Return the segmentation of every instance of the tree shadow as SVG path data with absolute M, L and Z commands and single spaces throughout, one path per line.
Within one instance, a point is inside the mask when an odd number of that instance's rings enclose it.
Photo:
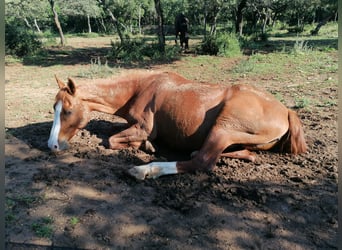
M 20 140 L 24 142 L 32 148 L 47 152 L 51 150 L 47 147 L 47 144 L 52 126 L 52 122 L 42 122 L 40 123 L 32 123 L 24 126 L 12 128 L 6 128 L 6 133 L 15 137 Z M 99 144 L 108 148 L 108 138 L 112 135 L 121 131 L 127 127 L 127 123 L 116 122 L 112 122 L 104 120 L 91 120 L 84 129 L 83 129 L 78 133 L 81 134 L 87 131 L 91 134 L 103 141 Z
M 45 153 L 49 153 L 51 152 L 47 145 L 47 144 L 52 126 L 52 122 L 43 122 L 39 123 L 32 123 L 24 126 L 12 128 L 6 128 L 6 132 L 7 136 L 13 136 L 25 143 L 31 148 L 39 150 Z M 82 142 L 93 136 L 99 140 L 98 146 L 102 147 L 109 150 L 109 137 L 129 127 L 126 122 L 120 122 L 110 121 L 103 119 L 91 119 L 85 128 L 81 129 L 74 137 L 77 137 L 76 141 L 80 141 Z M 155 158 L 172 161 L 177 159 L 180 160 L 185 160 L 190 158 L 190 152 L 171 151 L 169 147 L 164 146 L 161 142 L 157 141 L 152 143 L 157 150 L 154 154 Z M 126 150 L 120 150 L 121 157 L 126 157 L 134 159 L 134 149 L 131 153 L 131 148 Z M 77 147 L 78 142 L 74 142 L 75 140 L 71 138 L 70 147 Z M 144 162 L 137 160 L 134 161 L 141 164 Z M 93 149 L 89 149 L 90 152 Z
M 338 38 L 332 38 L 316 39 L 313 37 L 300 37 L 297 39 L 295 38 L 291 39 L 287 39 L 285 35 L 283 40 L 279 37 L 274 38 L 267 41 L 263 41 L 249 42 L 243 49 L 244 54 L 249 55 L 256 53 L 263 53 L 286 52 L 292 52 L 296 46 L 301 47 L 298 49 L 313 49 L 321 51 L 334 50 L 338 50 Z
M 58 65 L 78 65 L 99 64 L 106 65 L 110 67 L 131 68 L 146 68 L 157 65 L 161 65 L 170 63 L 180 58 L 181 54 L 170 57 L 165 56 L 158 59 L 148 58 L 143 60 L 129 61 L 122 60 L 118 59 L 111 59 L 109 55 L 110 55 L 111 49 L 110 47 L 101 47 L 103 48 L 94 47 L 76 48 L 65 46 L 67 47 L 59 47 L 57 46 L 44 49 L 39 53 L 37 55 L 24 57 L 23 64 L 29 66 L 35 66 L 48 67 Z
M 9 128 L 5 128 L 6 132 L 6 136 L 13 136 L 22 141 L 26 143 L 29 147 L 37 149 L 44 152 L 48 152 L 49 150 L 47 146 L 47 143 L 49 136 L 50 131 L 52 126 L 52 122 L 43 122 L 39 123 L 35 123 L 26 125 L 21 127 Z
M 92 47 L 83 48 L 63 47 L 49 47 L 51 48 L 43 49 L 41 52 L 34 56 L 28 56 L 23 59 L 23 64 L 29 66 L 35 66 L 48 67 L 56 65 L 71 65 L 86 64 L 90 64 L 92 59 L 96 59 L 101 58 L 99 59 L 105 60 L 111 48 L 105 48 L 107 47 L 102 48 Z

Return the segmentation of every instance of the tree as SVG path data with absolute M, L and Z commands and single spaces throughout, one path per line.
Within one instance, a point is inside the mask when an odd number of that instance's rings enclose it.
M 123 12 L 122 6 L 124 3 L 124 1 L 120 1 L 110 0 L 109 1 L 103 0 L 99 0 L 99 1 L 104 12 L 108 13 L 109 16 L 112 21 L 115 28 L 117 32 L 120 39 L 120 43 L 123 44 L 124 44 L 125 40 L 123 34 L 123 33 L 121 30 L 121 26 L 124 26 L 119 20 L 116 14 L 117 12 L 120 16 L 121 11 Z
M 160 51 L 164 53 L 165 51 L 165 37 L 163 25 L 164 25 L 163 17 L 163 13 L 161 4 L 160 0 L 154 0 L 155 4 L 155 7 L 157 15 L 158 31 L 158 35 L 159 47 Z
M 169 1 L 164 1 L 162 6 L 163 10 L 163 16 L 164 24 L 171 25 L 173 25 L 176 17 L 178 15 L 181 13 L 188 13 L 188 6 L 187 2 L 189 1 L 181 0 L 167 0 Z
M 23 21 L 27 28 L 38 31 L 40 34 L 41 29 L 38 22 L 45 22 L 49 19 L 48 8 L 48 4 L 46 1 L 34 0 L 29 1 L 27 0 L 22 1 L 18 0 L 6 0 L 6 18 L 7 20 L 11 18 L 21 20 Z
M 54 20 L 56 26 L 58 30 L 61 41 L 60 42 L 62 46 L 65 46 L 66 43 L 65 40 L 62 28 L 60 23 L 58 14 L 56 10 L 55 1 L 56 0 L 48 0 L 52 11 L 53 12 Z
M 238 32 L 241 37 L 243 33 L 243 11 L 245 8 L 247 4 L 247 0 L 238 0 L 236 5 L 235 18 L 235 30 L 237 34 Z
M 90 19 L 91 17 L 95 18 L 100 16 L 102 12 L 102 10 L 99 5 L 99 2 L 96 0 L 75 0 L 71 1 L 65 0 L 62 1 L 60 0 L 60 4 L 62 7 L 63 14 L 66 15 L 80 17 L 87 17 L 88 33 L 91 33 L 92 31 Z
M 337 15 L 337 9 L 338 5 L 337 1 L 333 0 L 321 0 L 321 5 L 319 5 L 315 12 L 315 16 L 318 16 L 319 20 L 320 19 L 315 29 L 311 30 L 311 34 L 314 35 L 318 35 L 318 33 L 321 27 L 327 23 L 328 21 L 332 19 L 336 21 Z

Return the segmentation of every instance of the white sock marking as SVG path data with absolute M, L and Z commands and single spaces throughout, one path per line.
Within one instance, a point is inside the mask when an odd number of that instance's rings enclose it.
M 145 165 L 137 166 L 136 166 L 129 170 L 129 173 L 133 176 L 138 179 L 153 178 L 157 178 L 163 175 L 176 174 L 178 173 L 177 166 L 177 162 L 153 162 Z
M 178 173 L 176 165 L 176 162 L 153 162 L 149 164 L 148 165 L 153 168 L 151 169 L 157 168 L 160 174 L 160 176 L 163 175 L 175 174 Z
M 60 113 L 61 115 L 62 107 L 62 102 L 60 99 L 55 106 L 54 117 L 53 125 L 51 130 L 50 135 L 48 142 L 48 146 L 51 150 L 56 151 L 60 150 L 59 149 L 59 147 L 58 138 L 61 126 Z

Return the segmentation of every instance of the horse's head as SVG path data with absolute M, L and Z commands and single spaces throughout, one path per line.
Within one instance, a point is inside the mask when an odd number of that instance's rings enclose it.
M 83 104 L 82 100 L 78 97 L 75 84 L 73 80 L 69 78 L 67 84 L 64 83 L 56 77 L 57 83 L 59 87 L 59 91 L 56 96 L 55 100 L 54 109 L 54 119 L 53 124 L 48 142 L 48 147 L 53 151 L 58 151 L 62 150 L 67 149 L 68 145 L 68 141 L 75 135 L 78 130 L 82 128 L 86 125 L 88 121 L 87 116 L 88 111 L 86 106 Z

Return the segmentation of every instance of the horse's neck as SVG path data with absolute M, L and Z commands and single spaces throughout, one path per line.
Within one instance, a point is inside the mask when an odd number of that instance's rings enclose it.
M 96 111 L 113 114 L 119 109 L 125 105 L 135 94 L 140 86 L 138 81 L 114 81 L 112 82 L 96 82 L 92 84 L 80 86 L 79 93 L 82 100 L 87 103 L 87 105 L 90 111 Z

